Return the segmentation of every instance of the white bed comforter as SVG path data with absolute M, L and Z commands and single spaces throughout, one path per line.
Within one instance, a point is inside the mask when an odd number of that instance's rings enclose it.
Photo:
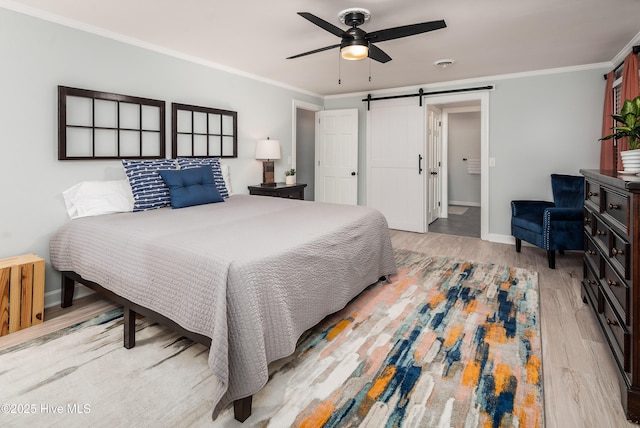
M 360 206 L 349 206 L 235 194 L 224 202 L 180 209 L 166 208 L 143 212 L 115 214 L 72 220 L 50 238 L 51 263 L 58 271 L 73 271 L 131 301 L 166 316 L 188 330 L 210 337 L 212 341 L 208 361 L 216 380 L 214 417 L 232 401 L 252 395 L 261 389 L 268 380 L 267 364 L 292 353 L 301 334 L 328 315 L 341 309 L 354 297 L 380 277 L 395 273 L 396 269 L 386 220 L 378 211 Z

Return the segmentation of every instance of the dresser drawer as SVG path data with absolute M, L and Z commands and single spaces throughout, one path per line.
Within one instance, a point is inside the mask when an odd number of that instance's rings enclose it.
M 583 265 L 584 266 L 583 287 L 587 289 L 591 300 L 596 311 L 601 311 L 601 305 L 598 305 L 597 302 L 599 294 L 598 288 L 599 280 L 599 275 L 594 271 L 594 267 L 586 259 Z
M 600 277 L 601 261 L 600 253 L 597 246 L 589 235 L 586 232 L 584 236 L 585 238 L 584 244 L 585 252 L 585 257 L 589 262 L 595 271 L 597 279 Z
M 630 372 L 630 334 L 617 315 L 605 295 L 603 299 L 603 312 L 599 314 L 602 326 L 615 356 L 619 363 L 623 368 L 625 372 Z
M 593 212 L 585 206 L 584 209 L 584 213 L 583 222 L 585 230 L 586 231 L 590 234 L 593 234 L 594 216 Z
M 629 201 L 628 196 L 618 193 L 606 188 L 602 188 L 602 202 L 601 211 L 605 217 L 612 219 L 615 226 L 619 227 L 624 234 L 628 234 L 629 214 Z
M 610 251 L 609 237 L 611 233 L 610 227 L 598 216 L 594 216 L 593 219 L 594 219 L 593 224 L 594 224 L 593 235 L 595 241 L 604 253 L 608 255 Z
M 616 307 L 621 319 L 623 319 L 626 325 L 630 325 L 630 308 L 629 306 L 631 302 L 630 297 L 630 290 L 625 280 L 620 277 L 607 261 L 605 261 L 601 277 L 603 286 L 612 302 L 614 307 Z
M 612 264 L 625 279 L 631 279 L 631 270 L 630 261 L 631 247 L 628 241 L 616 233 L 611 230 L 610 237 L 610 246 L 608 255 L 612 263 Z
M 585 203 L 595 208 L 599 213 L 600 201 L 600 184 L 587 180 L 585 182 Z

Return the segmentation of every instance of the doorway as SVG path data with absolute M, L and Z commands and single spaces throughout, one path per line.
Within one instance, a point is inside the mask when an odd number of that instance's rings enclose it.
M 442 165 L 441 196 L 442 204 L 440 218 L 428 226 L 429 232 L 478 237 L 488 241 L 489 212 L 488 208 L 489 194 L 489 151 L 488 128 L 488 92 L 456 94 L 425 98 L 425 102 L 442 110 Z M 461 134 L 451 130 L 453 126 L 468 127 Z
M 442 178 L 447 181 L 447 195 L 448 205 L 442 209 L 447 213 L 428 227 L 431 232 L 474 237 L 480 237 L 481 176 L 480 161 L 481 143 L 481 118 L 479 105 L 472 105 L 460 107 L 452 107 L 447 105 L 442 109 L 447 118 L 447 156 L 443 160 L 447 165 L 448 174 Z
M 293 119 L 291 159 L 289 163 L 291 168 L 296 169 L 296 182 L 308 184 L 305 190 L 305 200 L 314 200 L 315 188 L 315 142 L 316 128 L 315 113 L 324 109 L 322 106 L 304 102 L 298 100 L 294 100 L 292 110 Z

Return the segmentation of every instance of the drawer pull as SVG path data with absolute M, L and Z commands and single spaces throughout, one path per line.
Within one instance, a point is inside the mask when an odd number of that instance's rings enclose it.
M 608 205 L 608 209 L 611 210 L 616 210 L 620 208 L 620 206 L 616 204 L 609 203 Z
M 588 251 L 587 249 L 587 254 L 592 255 L 596 255 L 597 253 L 596 251 L 589 249 Z
M 597 283 L 596 281 L 589 279 L 587 279 L 587 283 L 590 285 L 596 285 Z
M 597 229 L 599 230 L 596 230 L 596 235 L 602 236 L 606 236 L 606 231 L 601 230 Z
M 591 224 L 591 220 L 587 217 L 584 218 L 584 223 L 587 224 L 591 225 L 589 224 Z
M 613 256 L 620 255 L 624 254 L 624 251 L 621 249 L 612 248 L 612 254 Z
M 598 196 L 598 192 L 591 192 L 591 191 L 588 193 L 589 197 L 594 197 Z
M 613 320 L 611 320 L 608 318 L 607 317 L 606 321 L 609 326 L 617 326 L 619 325 L 617 321 Z
M 607 284 L 611 287 L 617 287 L 620 285 L 617 282 L 610 279 L 607 279 Z

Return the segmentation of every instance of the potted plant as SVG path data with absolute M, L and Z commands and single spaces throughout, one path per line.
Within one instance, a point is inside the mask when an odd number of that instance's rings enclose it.
M 285 183 L 288 185 L 295 184 L 295 168 L 294 170 L 293 168 L 286 171 L 285 172 Z
M 628 145 L 629 149 L 621 152 L 620 155 L 622 159 L 624 171 L 631 173 L 640 173 L 640 95 L 632 100 L 625 100 L 619 114 L 611 114 L 612 118 L 619 124 L 612 127 L 613 133 L 602 138 L 599 140 L 605 140 L 613 138 L 618 139 L 628 137 Z

